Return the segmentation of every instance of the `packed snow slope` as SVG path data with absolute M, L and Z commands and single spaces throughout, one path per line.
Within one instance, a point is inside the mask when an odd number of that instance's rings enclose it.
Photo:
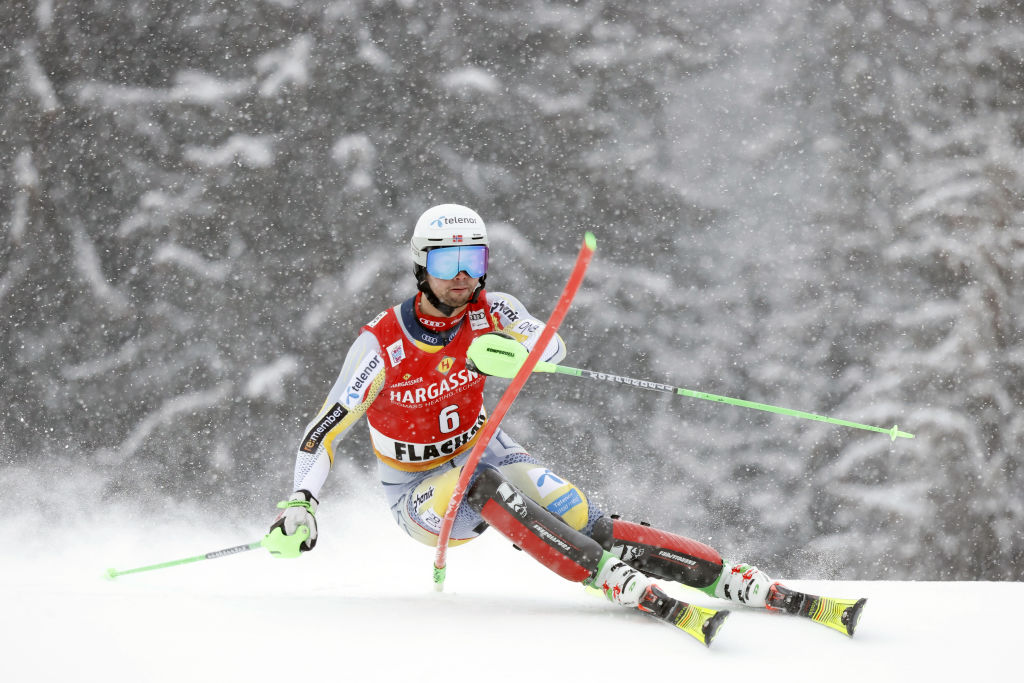
M 432 550 L 405 538 L 392 523 L 382 500 L 374 498 L 323 505 L 320 512 L 321 540 L 316 550 L 296 560 L 275 560 L 262 550 L 109 580 L 103 577 L 108 566 L 123 569 L 192 556 L 260 539 L 264 519 L 240 529 L 190 511 L 168 519 L 147 519 L 139 514 L 84 514 L 54 530 L 44 522 L 9 516 L 0 525 L 4 553 L 1 679 L 5 681 L 312 681 L 569 681 L 658 680 L 832 681 L 959 680 L 999 673 L 1022 639 L 1014 624 L 1024 611 L 1024 583 L 875 582 L 791 580 L 793 586 L 840 596 L 869 598 L 857 635 L 853 639 L 803 619 L 736 608 L 709 649 L 685 634 L 644 615 L 619 608 L 549 573 L 491 530 L 472 543 L 451 550 L 445 592 L 434 592 L 431 578 Z M 723 606 L 706 596 L 672 584 L 671 591 L 704 605 Z

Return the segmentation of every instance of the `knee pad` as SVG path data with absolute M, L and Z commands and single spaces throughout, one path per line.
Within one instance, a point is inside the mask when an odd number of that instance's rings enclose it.
M 559 517 L 572 528 L 581 530 L 589 523 L 589 503 L 585 495 L 575 485 L 554 473 L 549 469 L 533 462 L 519 462 L 499 467 L 501 475 L 515 487 Z
M 613 517 L 603 517 L 595 522 L 592 537 L 605 549 L 645 574 L 699 588 L 704 588 L 715 583 L 722 572 L 723 560 L 717 551 L 703 543 L 645 525 L 623 520 Z
M 484 468 L 470 489 L 467 500 L 480 514 L 486 522 L 523 550 L 563 578 L 577 582 L 589 579 L 596 571 L 604 551 L 596 541 L 568 525 L 510 483 L 496 469 Z

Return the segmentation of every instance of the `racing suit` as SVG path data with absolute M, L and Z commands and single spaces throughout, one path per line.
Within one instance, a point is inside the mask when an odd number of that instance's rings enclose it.
M 466 366 L 466 352 L 472 340 L 488 332 L 503 331 L 532 350 L 544 326 L 513 295 L 483 291 L 466 307 L 454 328 L 435 331 L 417 312 L 417 295 L 379 314 L 363 328 L 350 349 L 341 370 L 319 413 L 308 425 L 296 456 L 294 486 L 318 497 L 335 457 L 336 447 L 362 415 L 366 414 L 372 448 L 378 460 L 378 474 L 396 523 L 413 538 L 433 547 L 454 486 L 487 418 L 482 396 L 486 377 Z M 493 467 L 521 491 L 578 530 L 588 533 L 601 512 L 590 509 L 586 496 L 575 486 L 536 461 L 510 436 L 499 428 L 488 444 L 478 467 Z M 452 546 L 472 539 L 487 527 L 476 510 L 465 504 L 461 505 L 450 537 Z M 541 358 L 556 363 L 566 356 L 563 341 L 556 335 Z

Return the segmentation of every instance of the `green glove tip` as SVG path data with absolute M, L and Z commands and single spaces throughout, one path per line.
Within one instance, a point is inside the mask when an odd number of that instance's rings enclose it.
M 261 546 L 269 551 L 275 558 L 298 558 L 301 554 L 301 544 L 310 537 L 310 528 L 305 525 L 300 525 L 292 535 L 286 536 L 279 527 L 273 529 L 263 537 L 260 542 Z
M 596 238 L 593 233 L 589 232 L 589 231 L 585 233 L 584 241 L 588 249 L 592 251 L 596 250 Z
M 108 580 L 112 580 L 116 578 L 119 574 L 117 570 L 113 568 L 108 568 L 104 574 L 104 578 Z

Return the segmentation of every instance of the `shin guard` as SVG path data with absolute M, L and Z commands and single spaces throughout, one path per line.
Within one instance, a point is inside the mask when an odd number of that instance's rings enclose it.
M 594 523 L 592 536 L 602 547 L 637 569 L 651 576 L 677 582 L 697 588 L 705 588 L 715 583 L 723 570 L 723 561 L 718 552 L 703 543 L 645 525 L 626 521 L 616 518 L 603 517 Z
M 604 551 L 594 539 L 569 526 L 538 503 L 524 495 L 492 468 L 484 468 L 469 491 L 466 500 L 474 509 L 478 510 L 485 521 L 520 548 L 563 578 L 576 582 L 583 582 L 595 574 Z

